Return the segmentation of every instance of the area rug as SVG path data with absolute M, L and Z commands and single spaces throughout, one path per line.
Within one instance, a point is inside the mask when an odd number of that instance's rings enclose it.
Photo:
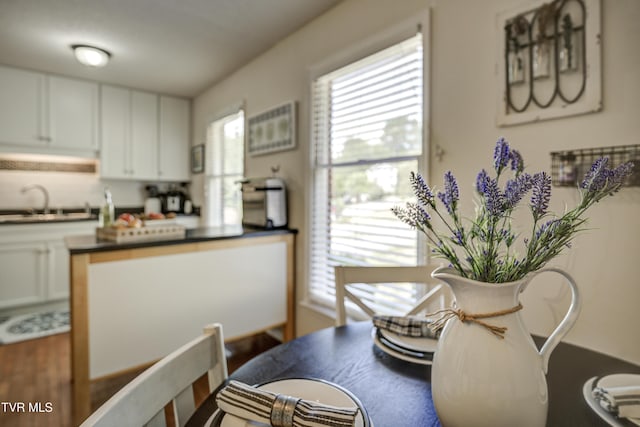
M 68 310 L 51 310 L 51 311 L 32 313 L 0 318 L 0 344 L 8 344 L 70 331 L 70 318 Z

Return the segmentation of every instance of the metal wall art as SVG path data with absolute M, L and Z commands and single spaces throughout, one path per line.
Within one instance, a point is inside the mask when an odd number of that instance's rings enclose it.
M 497 115 L 497 124 L 503 126 L 586 113 L 600 111 L 602 107 L 600 51 L 600 0 L 556 0 L 546 3 L 536 0 L 526 7 L 500 14 L 498 18 L 498 83 L 502 89 L 498 100 Z
M 296 125 L 295 102 L 289 102 L 257 115 L 253 116 L 248 119 L 248 154 L 255 155 L 270 153 L 295 148 L 296 144 Z

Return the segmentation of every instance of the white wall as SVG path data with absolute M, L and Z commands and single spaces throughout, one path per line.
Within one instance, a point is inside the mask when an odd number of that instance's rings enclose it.
M 480 2 L 458 0 L 438 3 L 433 13 L 432 102 L 432 145 L 439 144 L 446 152 L 442 162 L 433 161 L 431 178 L 438 184 L 445 170 L 454 170 L 462 187 L 470 191 L 479 167 L 488 167 L 496 136 L 503 135 L 521 150 L 530 170 L 550 170 L 550 151 L 616 145 L 637 144 L 640 131 L 640 50 L 636 47 L 640 40 L 640 2 L 633 0 L 606 0 L 602 2 L 603 112 L 504 128 L 495 128 L 495 98 L 500 86 L 494 77 L 495 16 L 498 11 L 511 8 L 513 2 L 504 1 Z M 640 188 L 624 189 L 613 198 L 603 201 L 588 213 L 590 230 L 580 236 L 567 254 L 551 263 L 564 268 L 574 276 L 582 292 L 583 308 L 577 324 L 567 337 L 568 341 L 640 363 L 640 336 L 637 332 L 637 305 L 640 300 L 640 266 L 636 261 L 640 248 Z M 548 274 L 534 282 L 523 299 L 525 319 L 535 333 L 551 333 L 554 323 L 563 315 L 567 302 L 566 290 L 559 290 L 561 283 Z M 578 202 L 576 191 L 569 189 L 554 189 L 552 209 L 562 214 L 565 205 L 572 207 Z M 461 27 L 475 36 L 462 39 L 459 34 Z
M 309 68 L 343 51 L 432 6 L 431 107 L 431 145 L 439 144 L 446 152 L 441 161 L 432 161 L 431 181 L 438 184 L 444 171 L 452 170 L 459 180 L 463 196 L 470 200 L 475 175 L 480 168 L 489 167 L 493 146 L 498 136 L 504 136 L 523 153 L 530 170 L 550 170 L 549 151 L 637 143 L 640 132 L 640 48 L 640 3 L 636 0 L 602 0 L 603 82 L 604 110 L 599 113 L 503 128 L 495 126 L 495 102 L 500 86 L 495 77 L 496 14 L 523 3 L 506 0 L 466 0 L 428 1 L 346 0 L 194 100 L 193 125 L 194 145 L 204 142 L 206 126 L 216 113 L 241 100 L 246 101 L 246 115 L 250 116 L 288 100 L 297 100 L 299 107 L 299 145 L 295 150 L 246 159 L 246 175 L 256 176 L 270 174 L 269 166 L 279 164 L 290 191 L 290 226 L 300 230 L 297 247 L 297 289 L 299 301 L 304 301 L 306 291 L 308 228 L 306 214 L 309 162 Z M 640 250 L 640 191 L 636 188 L 624 190 L 613 199 L 605 201 L 590 211 L 590 230 L 577 239 L 570 253 L 553 263 L 565 268 L 575 276 L 583 294 L 583 309 L 578 323 L 566 340 L 640 363 L 640 339 L 635 329 L 637 323 L 637 305 L 640 300 L 640 265 L 635 261 Z M 544 275 L 533 284 L 524 299 L 526 321 L 534 333 L 548 334 L 567 305 L 567 297 L 558 280 Z M 304 304 L 297 307 L 298 335 L 332 324 L 332 320 Z M 577 199 L 572 190 L 555 190 L 552 206 L 562 211 L 565 200 L 570 207 Z M 201 204 L 203 175 L 195 176 L 192 187 L 195 203 Z

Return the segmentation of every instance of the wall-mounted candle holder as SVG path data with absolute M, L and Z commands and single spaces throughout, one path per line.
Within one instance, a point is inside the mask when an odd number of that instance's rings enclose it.
M 525 14 L 519 15 L 506 23 L 505 30 L 505 54 L 508 68 L 506 86 L 507 109 L 517 112 L 522 112 L 534 106 L 543 109 L 550 107 L 558 97 L 568 104 L 576 103 L 584 92 L 586 76 L 585 56 L 577 57 L 577 52 L 584 52 L 584 48 L 579 50 L 576 45 L 584 45 L 586 9 L 583 0 L 555 0 Z M 560 72 L 576 70 L 581 69 L 579 93 L 569 97 L 564 94 Z M 524 56 L 529 56 L 529 89 L 526 97 L 513 96 L 511 85 L 523 82 L 526 72 L 519 73 L 517 65 L 526 61 L 518 61 Z M 535 80 L 553 78 L 552 84 L 538 87 Z
M 577 59 L 578 57 L 577 48 L 578 44 L 576 40 L 576 34 L 573 29 L 574 27 L 571 15 L 565 14 L 562 18 L 562 31 L 560 40 L 559 61 L 559 72 L 564 73 L 578 70 L 578 63 Z

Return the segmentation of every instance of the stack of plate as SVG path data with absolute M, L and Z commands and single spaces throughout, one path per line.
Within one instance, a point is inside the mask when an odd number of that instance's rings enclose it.
M 634 374 L 613 374 L 608 376 L 591 378 L 583 385 L 583 395 L 586 401 L 593 411 L 611 426 L 616 427 L 640 426 L 640 418 L 621 418 L 605 410 L 595 398 L 592 391 L 597 387 L 607 388 L 612 387 L 621 387 L 636 386 L 640 385 L 640 375 Z
M 414 363 L 425 365 L 431 365 L 438 340 L 424 337 L 412 337 L 400 335 L 386 330 L 374 327 L 372 331 L 372 335 L 375 345 L 384 352 L 396 358 Z

